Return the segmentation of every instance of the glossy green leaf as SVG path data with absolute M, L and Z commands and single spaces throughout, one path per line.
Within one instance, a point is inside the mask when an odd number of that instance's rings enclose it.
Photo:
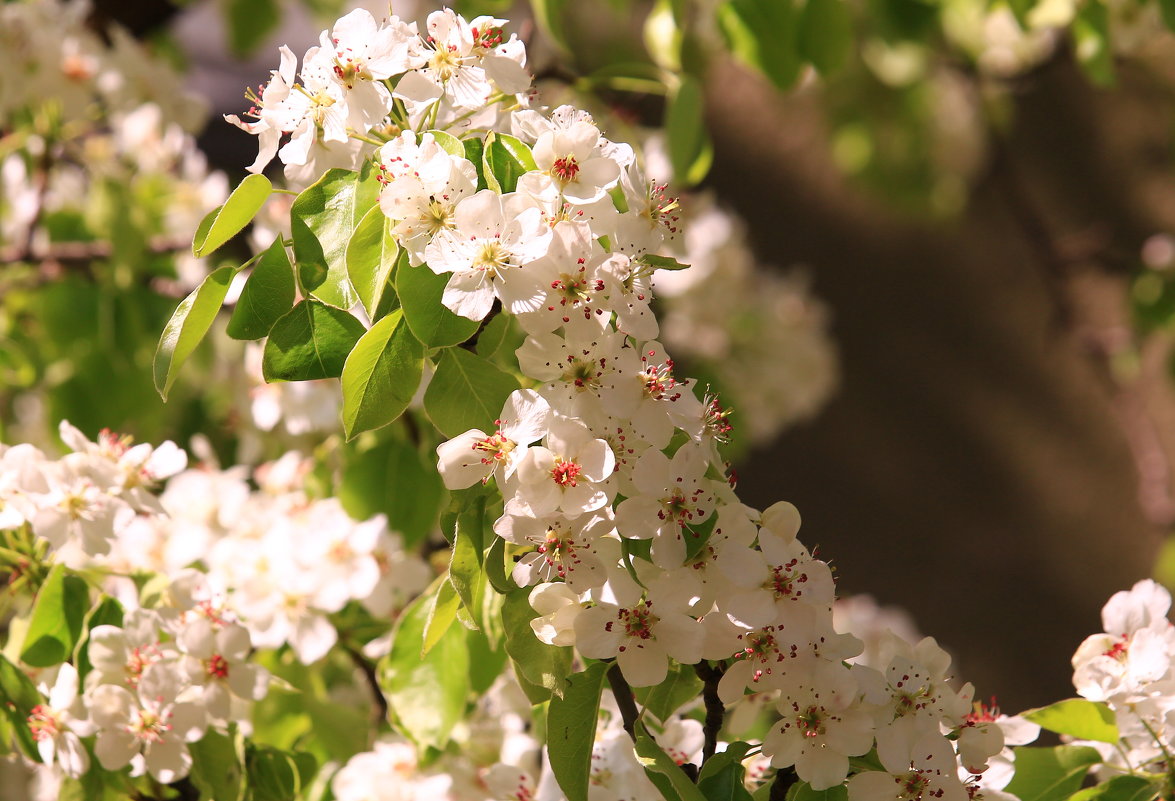
M 644 254 L 639 260 L 657 269 L 661 269 L 673 271 L 682 270 L 689 268 L 690 264 L 684 264 L 671 257 L 662 256 L 651 254 Z
M 447 437 L 452 437 L 474 428 L 490 431 L 510 393 L 519 388 L 517 380 L 485 359 L 460 348 L 452 348 L 442 352 L 434 375 L 425 393 L 424 400 L 425 411 L 436 427 Z
M 385 292 L 390 288 L 390 280 L 402 252 L 392 234 L 392 224 L 377 204 L 367 212 L 357 225 L 348 243 L 345 256 L 348 276 L 355 291 L 369 318 L 375 319 Z
M 492 132 L 485 138 L 483 154 L 483 166 L 486 183 L 489 188 L 500 193 L 514 192 L 519 178 L 528 171 L 537 169 L 534 159 L 529 147 L 516 138 L 506 134 Z
M 1081 698 L 1073 698 L 1021 713 L 1024 718 L 1050 731 L 1070 735 L 1078 739 L 1091 740 L 1113 744 L 1119 742 L 1120 736 L 1114 714 L 1106 704 L 1094 702 Z
M 292 266 L 280 235 L 259 258 L 246 282 L 227 326 L 227 332 L 230 337 L 240 340 L 255 340 L 266 336 L 278 319 L 292 308 L 295 299 L 296 289 Z
M 466 157 L 465 145 L 456 137 L 446 132 L 438 130 L 431 130 L 426 133 L 432 136 L 438 145 L 451 156 L 462 158 Z
M 1095 749 L 1085 746 L 1060 746 L 1052 748 L 1042 747 L 1023 747 L 1015 749 L 1015 775 L 1005 790 L 1024 801 L 1061 801 L 1068 798 L 1079 789 L 1091 766 L 1103 761 Z
M 798 41 L 800 54 L 822 74 L 826 75 L 840 69 L 845 63 L 850 55 L 853 43 L 852 18 L 846 0 L 807 0 L 799 19 Z
M 704 119 L 704 97 L 700 82 L 692 76 L 684 75 L 676 91 L 670 97 L 666 109 L 665 122 L 670 160 L 676 180 L 683 185 L 693 185 L 701 181 L 709 171 L 713 156 L 713 150 Z
M 161 397 L 166 400 L 181 367 L 207 333 L 221 307 L 237 268 L 221 267 L 208 275 L 178 306 L 162 332 L 153 360 L 154 385 Z
M 360 300 L 349 278 L 346 256 L 347 247 L 358 224 L 377 202 L 379 184 L 366 166 L 365 173 L 336 169 L 329 170 L 315 183 L 298 195 L 291 208 L 291 228 L 295 260 L 304 289 L 326 304 L 348 310 Z
M 750 748 L 750 744 L 745 742 L 735 742 L 729 744 L 724 751 L 715 754 L 702 766 L 698 776 L 698 788 L 708 801 L 751 801 L 751 794 L 744 785 L 745 769 L 741 762 Z
M 461 605 L 461 599 L 450 581 L 447 577 L 440 581 L 437 591 L 432 594 L 432 602 L 427 618 L 423 633 L 421 652 L 421 657 L 426 656 L 448 631 L 456 617 L 457 610 Z
M 244 796 L 245 788 L 244 781 L 245 773 L 234 738 L 210 728 L 200 740 L 188 745 L 192 758 L 191 781 L 206 797 L 218 801 L 238 801 Z
M 455 538 L 449 568 L 450 581 L 461 600 L 463 605 L 479 628 L 483 627 L 481 603 L 485 575 L 483 568 L 483 533 L 488 523 L 486 517 L 486 497 L 478 497 L 458 515 Z
M 505 595 L 502 610 L 502 619 L 505 636 L 505 650 L 514 661 L 516 672 L 532 685 L 558 697 L 563 695 L 571 668 L 572 656 L 570 647 L 549 645 L 538 640 L 530 626 L 530 621 L 539 616 L 528 603 L 530 588 L 523 588 Z
M 568 801 L 587 801 L 592 752 L 603 684 L 607 664 L 597 662 L 567 679 L 562 698 L 553 697 L 549 706 L 546 731 L 548 752 L 552 772 Z
M 396 271 L 396 290 L 408 324 L 417 338 L 428 347 L 445 347 L 455 345 L 465 341 L 478 329 L 479 322 L 455 314 L 441 304 L 441 299 L 450 274 L 437 274 L 424 265 L 413 267 L 406 265 Z
M 246 177 L 232 192 L 223 206 L 208 215 L 200 225 L 193 241 L 192 252 L 197 257 L 202 257 L 215 251 L 249 224 L 264 204 L 272 192 L 272 183 L 262 174 L 253 174 Z
M 430 610 L 429 599 L 421 597 L 412 602 L 404 611 L 396 627 L 391 652 L 381 660 L 379 667 L 379 682 L 398 727 L 419 745 L 443 748 L 448 741 L 453 727 L 463 716 L 469 691 L 469 655 L 464 628 L 451 627 L 422 659 L 421 647 Z
M 657 787 L 666 801 L 707 801 L 701 791 L 674 760 L 666 754 L 649 734 L 642 724 L 638 722 L 636 726 L 635 752 L 648 777 Z
M 1163 786 L 1161 781 L 1148 780 L 1139 776 L 1120 775 L 1094 786 L 1079 791 L 1070 797 L 1067 801 L 1150 801 L 1157 798 L 1162 798 Z
M 347 357 L 341 375 L 343 399 L 342 416 L 346 438 L 351 439 L 361 432 L 378 428 L 395 420 L 407 407 L 419 386 L 423 369 L 423 348 L 410 331 L 399 309 L 379 321 L 360 337 Z
M 495 536 L 485 556 L 485 562 L 486 576 L 493 588 L 498 592 L 504 594 L 513 592 L 518 586 L 506 569 L 505 558 L 505 541 L 500 537 Z
M 783 92 L 792 88 L 799 77 L 801 64 L 797 48 L 797 16 L 791 0 L 727 0 L 717 7 L 717 20 L 732 54 L 745 65 L 761 73 Z
M 480 138 L 473 137 L 462 140 L 465 152 L 465 158 L 471 162 L 475 167 L 478 175 L 477 191 L 485 190 L 487 186 L 483 164 L 484 144 Z
M 36 762 L 42 761 L 28 724 L 28 718 L 33 708 L 44 701 L 29 677 L 14 664 L 0 654 L 0 713 L 4 714 L 11 726 L 12 733 L 21 752 L 28 758 Z
M 361 322 L 346 312 L 312 299 L 302 301 L 275 323 L 265 344 L 262 362 L 263 377 L 268 382 L 280 380 L 289 381 L 311 380 L 341 376 L 348 355 L 366 330 Z
M 69 659 L 81 635 L 84 620 L 90 606 L 88 588 L 84 580 L 70 573 L 59 563 L 52 568 L 37 594 L 20 657 L 21 661 L 32 667 L 51 667 Z

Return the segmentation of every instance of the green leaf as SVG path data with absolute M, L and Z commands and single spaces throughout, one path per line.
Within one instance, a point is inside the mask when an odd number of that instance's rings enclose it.
M 451 156 L 462 158 L 466 158 L 466 154 L 465 145 L 456 137 L 446 132 L 438 130 L 431 130 L 425 133 L 430 134 L 441 148 Z
M 225 17 L 227 23 L 229 47 L 234 55 L 241 58 L 251 55 L 276 29 L 281 20 L 280 8 L 275 0 L 226 0 Z
M 425 265 L 415 267 L 404 266 L 396 271 L 396 288 L 405 317 L 415 336 L 428 347 L 445 347 L 455 345 L 465 341 L 478 329 L 479 322 L 455 314 L 441 304 L 442 296 L 450 274 L 436 274 Z
M 1159 5 L 1163 22 L 1169 30 L 1175 31 L 1175 0 L 1159 0 Z
M 1113 744 L 1119 742 L 1120 736 L 1114 714 L 1106 704 L 1093 702 L 1080 698 L 1073 698 L 1022 713 L 1023 717 L 1047 730 L 1062 734 L 1067 734 L 1079 739 L 1099 741 Z
M 423 369 L 423 348 L 410 331 L 400 311 L 396 310 L 379 321 L 358 339 L 346 360 L 341 375 L 343 399 L 342 418 L 347 440 L 353 439 L 358 433 L 380 427 L 394 421 L 407 407 L 419 386 Z
M 598 662 L 589 666 L 582 672 L 568 677 L 562 697 L 553 697 L 549 705 L 546 735 L 551 770 L 568 801 L 587 801 L 592 752 L 603 684 L 607 664 Z
M 262 361 L 263 378 L 268 382 L 280 380 L 297 381 L 337 377 L 341 375 L 348 355 L 366 330 L 360 321 L 348 313 L 312 299 L 305 299 L 275 322 L 265 345 Z
M 1005 790 L 1025 801 L 1063 801 L 1079 789 L 1091 766 L 1102 761 L 1101 757 L 1095 749 L 1085 746 L 1059 746 L 1054 748 L 1040 747 L 1023 747 L 1015 749 L 1015 775 Z
M 671 257 L 660 256 L 651 254 L 645 254 L 639 260 L 657 269 L 672 270 L 670 271 L 683 270 L 689 268 L 690 264 L 684 264 Z
M 1161 782 L 1148 780 L 1139 776 L 1121 775 L 1112 778 L 1108 781 L 1079 791 L 1070 797 L 1068 801 L 1148 801 L 1162 797 L 1163 786 Z
M 275 748 L 267 747 L 252 747 L 246 756 L 246 770 L 248 785 L 252 791 L 253 801 L 291 801 L 302 791 L 298 766 L 292 754 Z
M 424 400 L 425 411 L 436 427 L 447 437 L 453 437 L 471 429 L 494 430 L 493 422 L 498 416 L 509 394 L 520 387 L 517 380 L 481 357 L 460 348 L 452 348 L 442 352 L 434 375 L 425 393 Z
M 483 164 L 484 142 L 475 136 L 467 139 L 462 140 L 465 152 L 465 158 L 471 162 L 475 167 L 478 174 L 478 183 L 475 191 L 480 191 L 488 188 L 487 186 Z
M 1090 0 L 1080 5 L 1071 27 L 1077 58 L 1091 82 L 1103 87 L 1113 85 L 1115 79 L 1110 27 L 1110 17 L 1108 7 L 1100 0 Z
M 516 672 L 525 680 L 535 687 L 545 690 L 548 696 L 563 697 L 571 669 L 572 656 L 570 647 L 549 645 L 538 640 L 530 626 L 530 621 L 539 616 L 528 603 L 529 588 L 523 588 L 505 595 L 502 610 L 502 621 L 505 634 L 505 651 L 514 660 Z
M 422 658 L 427 655 L 446 633 L 455 619 L 457 610 L 461 605 L 461 600 L 449 579 L 445 577 L 439 584 L 439 588 L 432 596 L 432 604 L 429 610 L 423 634 L 421 653 Z
M 331 169 L 295 199 L 291 208 L 291 229 L 295 258 L 304 289 L 322 301 L 337 308 L 348 309 L 360 301 L 349 279 L 346 251 L 355 229 L 362 219 L 377 202 L 378 184 L 367 163 L 363 174 L 347 170 Z
M 815 790 L 806 782 L 797 782 L 788 794 L 788 801 L 847 801 L 848 795 L 846 786 L 842 784 L 823 790 Z
M 218 801 L 239 801 L 244 795 L 244 770 L 234 738 L 210 728 L 200 740 L 190 744 L 189 748 L 193 761 L 190 775 L 193 784 L 208 798 Z
M 192 251 L 196 257 L 202 257 L 213 252 L 242 230 L 254 217 L 264 204 L 272 192 L 272 183 L 262 174 L 254 174 L 248 176 L 236 187 L 222 206 L 208 215 L 201 223 L 193 240 Z
M 750 748 L 750 744 L 745 742 L 736 742 L 728 745 L 723 752 L 717 753 L 707 760 L 700 770 L 697 785 L 707 801 L 751 801 L 751 794 L 744 785 L 745 769 L 741 762 Z
M 481 595 L 485 579 L 483 567 L 483 537 L 486 524 L 486 497 L 477 498 L 458 515 L 456 530 L 449 569 L 450 580 L 463 605 L 480 629 L 483 625 L 481 610 Z
M 491 132 L 485 139 L 483 154 L 483 167 L 488 188 L 502 194 L 516 191 L 518 179 L 528 171 L 538 169 L 528 146 L 516 138 L 506 134 Z
M 637 699 L 643 706 L 660 721 L 666 721 L 670 715 L 686 703 L 695 700 L 701 696 L 702 684 L 692 665 L 679 665 L 673 664 L 666 678 L 660 684 L 647 688 L 641 688 L 636 691 Z
M 565 48 L 567 44 L 564 19 L 565 15 L 565 8 L 570 0 L 532 0 L 530 4 L 536 20 L 544 32 L 558 45 Z
M 853 32 L 851 15 L 845 0 L 808 0 L 800 14 L 798 34 L 799 53 L 822 74 L 826 75 L 840 69 L 850 56 L 853 40 Z
M 727 0 L 718 7 L 716 13 L 719 26 L 733 55 L 747 66 L 761 73 L 781 91 L 788 91 L 799 77 L 801 64 L 797 49 L 797 16 L 791 0 Z
M 292 266 L 279 235 L 267 250 L 262 253 L 245 284 L 228 324 L 227 332 L 230 337 L 240 340 L 256 340 L 267 335 L 277 320 L 291 309 L 295 299 L 296 289 Z
M 657 786 L 666 801 L 707 801 L 700 789 L 692 782 L 679 765 L 660 748 L 639 721 L 636 725 L 636 735 L 635 750 L 638 760 L 642 765 L 651 781 Z
M 453 727 L 464 715 L 469 688 L 469 653 L 464 629 L 451 626 L 424 657 L 420 654 L 430 610 L 429 599 L 422 597 L 412 602 L 405 610 L 396 626 L 391 652 L 381 660 L 379 667 L 379 682 L 400 729 L 419 745 L 443 748 L 448 741 Z
M 485 562 L 486 575 L 491 585 L 498 593 L 505 594 L 512 592 L 519 587 L 505 570 L 505 541 L 500 537 L 494 536 L 491 544 L 486 553 Z
M 21 661 L 32 667 L 51 667 L 69 659 L 81 635 L 84 619 L 90 606 L 88 588 L 84 580 L 77 576 L 68 574 L 62 564 L 55 564 L 37 594 L 20 657 Z
M 8 720 L 19 748 L 26 757 L 37 762 L 42 761 L 28 724 L 28 718 L 33 708 L 44 701 L 29 677 L 14 664 L 0 654 L 0 710 Z
M 427 538 L 435 528 L 445 491 L 435 465 L 435 457 L 425 458 L 408 442 L 388 440 L 355 454 L 347 460 L 338 494 L 345 510 L 356 520 L 365 520 L 380 512 L 387 516 L 389 527 L 403 534 L 405 546 L 409 547 Z
M 162 332 L 153 360 L 154 387 L 165 401 L 177 377 L 180 368 L 206 334 L 221 307 L 237 268 L 225 266 L 212 272 L 180 303 Z
M 692 76 L 684 75 L 676 91 L 671 94 L 666 108 L 665 121 L 670 159 L 675 178 L 683 185 L 691 186 L 701 181 L 709 171 L 713 156 L 713 148 L 705 126 L 704 113 L 704 98 L 700 82 Z
M 348 243 L 345 255 L 348 276 L 369 318 L 377 320 L 377 313 L 395 267 L 401 256 L 401 249 L 391 233 L 392 223 L 377 205 L 369 210 L 357 225 Z

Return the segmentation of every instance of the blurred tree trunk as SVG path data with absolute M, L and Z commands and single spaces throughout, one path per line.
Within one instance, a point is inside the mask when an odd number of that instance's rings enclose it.
M 946 225 L 901 218 L 847 184 L 830 163 L 818 111 L 802 93 L 787 99 L 732 64 L 716 64 L 710 76 L 708 114 L 717 146 L 712 182 L 722 198 L 747 218 L 760 260 L 785 267 L 803 263 L 813 272 L 815 293 L 830 303 L 844 379 L 834 403 L 813 422 L 786 434 L 773 448 L 757 453 L 740 475 L 745 501 L 761 507 L 782 496 L 803 513 L 805 543 L 818 546 L 836 568 L 842 594 L 863 592 L 908 608 L 920 627 L 958 655 L 958 673 L 977 684 L 979 697 L 996 694 L 1008 712 L 1071 695 L 1069 656 L 1086 635 L 1100 630 L 1098 611 L 1110 594 L 1149 574 L 1162 530 L 1139 506 L 1138 470 L 1126 435 L 1138 410 L 1107 378 L 1105 358 L 1089 345 L 1089 335 L 1125 320 L 1124 283 L 1105 259 L 1067 259 L 1063 239 L 1092 232 L 1100 252 L 1137 253 L 1141 236 L 1163 222 L 1139 194 L 1154 191 L 1153 165 L 1138 162 L 1154 152 L 1155 108 L 1139 85 L 1123 88 L 1128 100 L 1094 91 L 1064 58 L 1035 74 L 1018 97 L 1016 122 L 1007 146 L 996 152 L 963 217 Z M 1124 105 L 1137 120 L 1123 122 Z

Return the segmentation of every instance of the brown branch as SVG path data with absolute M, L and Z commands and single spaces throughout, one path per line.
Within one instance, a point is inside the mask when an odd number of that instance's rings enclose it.
M 606 675 L 611 689 L 621 714 L 624 729 L 635 742 L 635 725 L 639 715 L 632 689 L 624 677 L 617 663 L 613 663 L 608 669 Z
M 0 264 L 29 263 L 38 263 L 53 270 L 69 270 L 89 272 L 93 262 L 108 259 L 113 256 L 113 245 L 107 241 L 53 243 L 45 248 L 36 248 L 31 241 L 23 247 L 11 247 L 0 251 Z M 190 240 L 171 237 L 155 237 L 148 242 L 147 252 L 154 255 L 183 252 L 190 247 Z
M 704 683 L 703 694 L 706 712 L 704 724 L 704 743 L 702 764 L 704 765 L 716 752 L 718 737 L 724 723 L 725 713 L 725 707 L 718 694 L 718 685 L 725 671 L 723 667 L 713 667 L 706 660 L 695 665 L 695 672 Z

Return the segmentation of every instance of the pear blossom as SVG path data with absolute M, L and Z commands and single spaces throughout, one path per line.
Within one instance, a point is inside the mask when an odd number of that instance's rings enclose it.
M 491 436 L 478 429 L 472 429 L 437 446 L 438 469 L 447 489 L 464 489 L 480 481 L 486 482 L 501 469 L 501 480 L 510 479 L 527 452 L 527 447 L 547 434 L 550 405 L 535 390 L 515 390 L 508 398 L 496 423 L 497 428 Z

